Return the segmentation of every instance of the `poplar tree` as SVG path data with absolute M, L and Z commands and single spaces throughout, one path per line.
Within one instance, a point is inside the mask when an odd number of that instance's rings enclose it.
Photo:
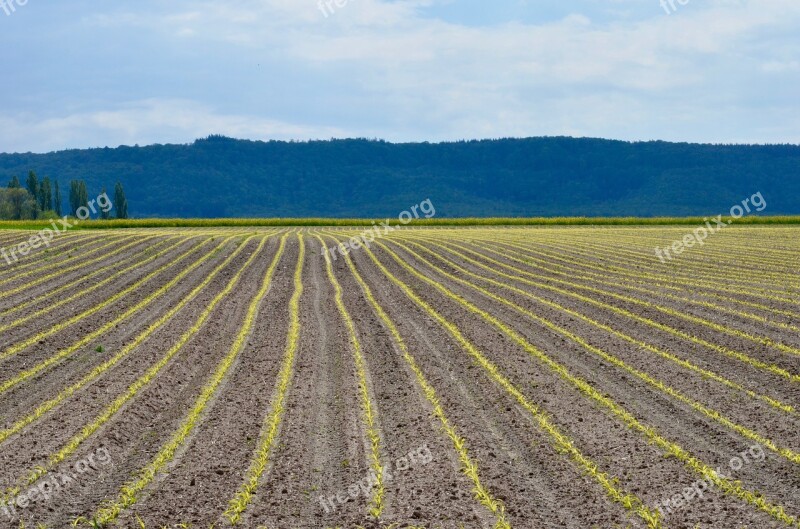
M 100 217 L 104 220 L 109 220 L 111 216 L 111 212 L 110 214 L 111 209 L 110 208 L 108 209 L 100 209 Z M 101 192 L 101 196 L 106 194 L 106 189 L 107 188 L 103 187 Z
M 39 191 L 38 200 L 39 208 L 42 212 L 52 210 L 52 191 L 50 182 L 49 177 L 44 177 L 39 186 Z
M 26 183 L 26 187 L 31 196 L 36 200 L 39 195 L 39 186 L 38 179 L 36 175 L 33 171 L 30 171 L 27 178 Z
M 87 187 L 85 181 L 80 180 L 78 186 L 78 208 L 84 207 L 88 208 L 88 196 Z
M 69 204 L 69 211 L 72 216 L 76 216 L 76 213 L 79 206 L 78 203 L 78 181 L 73 180 L 70 181 Z
M 81 180 L 74 180 L 70 182 L 70 198 L 69 196 L 71 214 L 77 218 L 77 211 L 82 207 L 88 207 L 88 195 L 85 182 Z
M 115 187 L 114 200 L 114 207 L 116 210 L 116 215 L 118 219 L 128 219 L 128 207 L 127 202 L 122 184 L 119 182 L 117 182 Z
M 59 184 L 57 178 L 54 182 L 54 210 L 60 218 L 63 214 L 62 209 L 63 209 L 61 196 Z

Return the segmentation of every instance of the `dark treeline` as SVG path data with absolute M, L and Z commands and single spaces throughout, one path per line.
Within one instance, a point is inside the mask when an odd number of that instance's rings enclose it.
M 0 189 L 0 220 L 26 220 L 59 218 L 65 215 L 79 217 L 80 208 L 85 208 L 90 213 L 93 209 L 97 218 L 110 219 L 112 215 L 111 208 L 91 207 L 87 183 L 83 180 L 70 180 L 68 203 L 69 209 L 65 211 L 58 180 L 51 181 L 47 176 L 40 180 L 34 171 L 29 171 L 23 186 L 18 176 L 12 176 L 6 188 Z M 116 209 L 116 218 L 127 219 L 127 202 L 121 182 L 116 184 L 114 200 L 122 206 Z M 97 197 L 106 195 L 106 189 L 102 188 Z
M 21 174 L 30 166 L 66 180 L 84 178 L 91 189 L 101 189 L 105 182 L 121 179 L 135 208 L 131 213 L 138 217 L 395 217 L 403 210 L 428 198 L 436 205 L 437 217 L 487 216 L 674 216 L 719 214 L 759 191 L 768 203 L 761 215 L 800 214 L 800 145 L 711 145 L 659 142 L 631 142 L 560 137 L 401 144 L 361 139 L 304 142 L 250 141 L 214 136 L 189 144 L 73 150 L 43 154 L 0 154 L 0 177 Z

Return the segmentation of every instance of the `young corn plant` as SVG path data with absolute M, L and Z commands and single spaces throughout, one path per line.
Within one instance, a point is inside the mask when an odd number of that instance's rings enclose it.
M 296 352 L 298 348 L 300 333 L 299 303 L 303 292 L 302 274 L 305 257 L 305 246 L 302 233 L 298 233 L 299 253 L 294 275 L 295 290 L 290 301 L 290 325 L 284 359 L 279 376 L 277 391 L 272 403 L 270 412 L 266 420 L 266 432 L 254 456 L 244 481 L 235 495 L 229 502 L 228 507 L 223 514 L 233 526 L 238 524 L 243 514 L 249 505 L 265 470 L 270 461 L 270 456 L 278 435 L 285 409 L 285 403 L 294 368 Z
M 94 516 L 102 525 L 107 525 L 115 521 L 122 512 L 137 502 L 139 494 L 151 483 L 162 469 L 173 460 L 175 454 L 194 430 L 200 418 L 217 391 L 241 352 L 253 326 L 260 305 L 270 288 L 273 276 L 284 250 L 288 235 L 283 235 L 279 247 L 262 281 L 260 289 L 249 305 L 245 320 L 227 354 L 217 366 L 210 379 L 203 388 L 199 396 L 178 429 L 161 449 L 157 455 L 146 467 L 139 471 L 138 476 L 123 486 L 116 500 L 112 500 L 103 505 Z
M 678 445 L 660 436 L 654 429 L 641 423 L 632 414 L 582 379 L 571 374 L 567 368 L 553 360 L 531 344 L 522 336 L 495 317 L 479 308 L 435 281 L 421 274 L 379 241 L 377 244 L 387 252 L 401 267 L 438 290 L 446 296 L 462 305 L 465 309 L 485 320 L 583 394 L 612 412 L 624 424 L 630 429 L 641 434 L 651 443 L 672 454 L 691 471 L 708 480 L 725 493 L 739 498 L 787 525 L 800 527 L 800 520 L 787 514 L 782 506 L 773 504 L 759 493 L 744 488 L 740 482 L 719 477 L 713 469 L 687 452 Z M 452 335 L 467 348 L 474 350 L 473 354 L 483 357 L 472 344 L 466 340 L 456 326 L 439 315 L 406 285 L 392 275 L 374 255 L 368 247 L 365 251 L 389 279 L 405 290 L 407 294 L 445 327 L 449 329 Z M 659 522 L 659 516 L 636 498 L 636 512 L 645 519 L 649 518 Z M 619 502 L 620 494 L 603 474 L 599 474 L 600 481 L 615 500 Z M 517 400 L 524 403 L 528 400 L 506 380 L 503 384 L 518 394 Z M 495 365 L 491 365 L 490 371 L 494 377 L 501 377 Z M 556 430 L 552 424 L 546 428 Z M 634 501 L 633 495 L 625 495 Z M 485 358 L 482 362 L 489 363 Z
M 429 382 L 408 348 L 397 327 L 374 296 L 371 290 L 358 271 L 349 256 L 345 254 L 345 261 L 350 271 L 377 315 L 389 331 L 398 349 L 415 376 L 416 381 L 426 399 L 432 408 L 434 414 L 439 421 L 444 431 L 453 444 L 462 467 L 462 471 L 473 483 L 472 491 L 477 501 L 488 509 L 495 517 L 495 529 L 511 529 L 511 525 L 506 518 L 505 510 L 501 502 L 492 497 L 491 493 L 482 484 L 477 467 L 468 452 L 465 439 L 459 434 L 446 415 L 434 388 Z

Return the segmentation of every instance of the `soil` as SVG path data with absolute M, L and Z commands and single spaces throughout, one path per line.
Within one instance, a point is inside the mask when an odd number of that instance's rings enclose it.
M 702 478 L 590 397 L 491 323 L 397 263 L 386 247 L 425 277 L 500 321 L 536 349 L 670 442 L 796 517 L 800 514 L 800 473 L 795 463 L 598 356 L 565 334 L 570 333 L 726 418 L 793 451 L 800 450 L 800 417 L 687 369 L 567 312 L 573 311 L 787 405 L 800 406 L 798 383 L 570 295 L 579 294 L 800 374 L 800 356 L 636 304 L 580 289 L 580 284 L 639 299 L 792 346 L 800 344 L 792 330 L 686 303 L 637 290 L 573 279 L 509 259 L 510 255 L 562 255 L 554 264 L 624 262 L 588 244 L 583 228 L 560 229 L 558 244 L 548 242 L 554 233 L 543 229 L 505 230 L 494 244 L 492 230 L 469 230 L 460 242 L 458 229 L 408 231 L 370 245 L 375 259 L 452 325 L 599 470 L 653 511 Z M 338 307 L 315 232 L 334 242 L 324 231 L 290 229 L 269 290 L 258 302 L 257 316 L 243 348 L 177 451 L 115 521 L 116 527 L 228 527 L 224 512 L 248 472 L 274 400 L 287 343 L 300 231 L 306 244 L 299 309 L 300 335 L 276 442 L 241 521 L 243 528 L 493 528 L 498 518 L 475 498 L 472 480 L 397 342 L 341 256 L 331 264 L 365 359 L 367 390 L 379 435 L 379 457 L 386 471 L 384 505 L 379 519 L 371 515 L 370 454 L 353 346 Z M 100 290 L 0 333 L 2 351 L 94 307 L 213 235 L 215 240 L 110 306 L 0 361 L 0 383 L 48 359 L 147 297 L 230 235 L 236 236 L 168 293 L 115 326 L 98 344 L 91 344 L 0 395 L 0 427 L 7 428 L 91 372 L 191 292 L 249 235 L 258 234 L 191 300 L 118 363 L 0 444 L 0 488 L 15 487 L 92 422 L 172 347 L 241 269 L 240 279 L 174 357 L 34 488 L 55 476 L 73 476 L 71 483 L 5 513 L 0 507 L 0 527 L 68 527 L 78 517 L 90 518 L 148 465 L 178 429 L 222 359 L 229 353 L 285 231 L 224 229 L 197 233 L 174 230 L 67 234 L 46 260 L 16 272 L 0 270 L 0 327 L 82 292 L 81 276 L 98 282 L 135 263 L 144 263 Z M 504 506 L 506 520 L 512 528 L 647 528 L 639 517 L 611 499 L 601 485 L 555 446 L 553 437 L 451 334 L 377 267 L 364 248 L 350 252 L 353 263 L 405 343 L 452 427 L 464 440 L 485 490 Z M 789 527 L 753 505 L 712 488 L 663 516 L 663 528 L 766 529 Z M 102 256 L 93 250 L 116 239 L 115 246 L 135 242 L 127 251 L 40 284 L 34 282 L 55 270 Z M 686 258 L 707 262 L 758 237 L 758 231 L 738 227 L 719 246 Z M 530 278 L 490 263 L 489 258 L 543 277 L 541 287 L 493 273 L 456 255 L 469 247 L 469 257 L 497 271 Z M 660 232 L 650 228 L 640 241 L 631 229 L 608 230 L 629 253 L 648 249 Z M 754 257 L 774 260 L 798 249 L 797 237 L 771 239 Z M 671 293 L 761 315 L 771 314 L 687 290 Z M 1 292 L 29 284 L 28 306 L 6 315 L 15 304 Z M 730 296 L 800 315 L 798 307 L 744 294 Z M 22 239 L 22 232 L 1 235 L 0 246 Z M 524 233 L 526 250 L 503 243 Z M 107 451 L 111 464 L 84 463 Z M 755 265 L 744 262 L 738 272 L 757 275 Z M 263 235 L 270 238 L 249 265 Z M 774 320 L 795 326 L 800 316 Z M 145 263 L 150 254 L 170 248 L 164 255 Z M 733 471 L 732 459 L 750 457 Z M 517 293 L 485 279 L 517 287 Z M 520 308 L 487 296 L 480 288 Z M 786 269 L 787 286 L 797 278 Z M 55 296 L 51 291 L 74 282 Z M 566 249 L 572 233 L 577 244 Z M 588 271 L 576 264 L 575 275 Z

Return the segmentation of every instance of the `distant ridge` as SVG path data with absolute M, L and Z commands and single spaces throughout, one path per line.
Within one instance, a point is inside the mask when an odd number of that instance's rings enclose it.
M 0 154 L 0 185 L 15 174 L 22 177 L 30 170 L 60 181 L 63 195 L 71 179 L 85 179 L 91 192 L 123 181 L 133 217 L 314 217 L 359 218 L 396 217 L 398 213 L 428 198 L 434 203 L 438 218 L 516 216 L 674 216 L 719 214 L 759 191 L 768 203 L 763 215 L 800 215 L 800 145 L 717 145 L 659 142 L 626 142 L 613 140 L 558 137 L 486 140 L 443 143 L 393 143 L 362 139 L 300 142 L 252 141 L 213 136 L 190 144 L 70 150 L 45 154 Z

